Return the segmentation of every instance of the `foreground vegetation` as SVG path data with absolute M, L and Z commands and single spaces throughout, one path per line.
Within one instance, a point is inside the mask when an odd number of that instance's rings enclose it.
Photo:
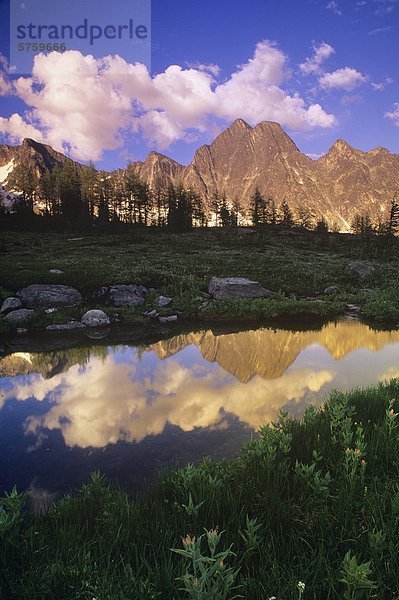
M 274 424 L 261 428 L 258 436 L 246 444 L 239 458 L 216 463 L 209 460 L 166 475 L 142 497 L 132 499 L 125 492 L 108 487 L 97 473 L 79 492 L 62 499 L 41 516 L 23 511 L 24 498 L 15 492 L 2 498 L 0 507 L 0 598 L 5 599 L 83 599 L 112 600 L 156 598 L 230 599 L 236 597 L 255 599 L 275 597 L 279 600 L 303 598 L 322 599 L 399 598 L 399 425 L 398 408 L 399 382 L 393 381 L 376 388 L 353 391 L 347 394 L 334 392 L 324 407 L 318 410 L 310 406 L 301 421 L 291 420 L 284 415 Z
M 60 283 L 74 286 L 85 295 L 85 306 L 80 309 L 36 316 L 30 324 L 32 328 L 80 317 L 86 309 L 99 307 L 92 291 L 111 284 L 138 283 L 157 289 L 144 307 L 122 311 L 125 319 L 140 320 L 142 311 L 153 306 L 154 298 L 159 293 L 172 297 L 174 304 L 160 312 L 171 314 L 178 310 L 188 319 L 202 317 L 208 320 L 253 320 L 264 321 L 283 316 L 333 317 L 345 311 L 347 303 L 359 304 L 363 317 L 395 325 L 399 322 L 399 285 L 398 242 L 396 238 L 366 237 L 329 233 L 276 231 L 257 229 L 218 229 L 198 230 L 183 234 L 174 234 L 160 230 L 129 229 L 116 233 L 111 231 L 69 232 L 34 232 L 9 231 L 0 233 L 0 299 L 31 283 Z M 251 302 L 245 301 L 214 302 L 204 307 L 208 282 L 213 277 L 239 276 L 254 279 L 277 294 L 274 298 Z M 375 268 L 373 275 L 364 281 L 344 274 L 349 261 L 359 259 L 369 261 Z M 327 296 L 322 293 L 327 286 L 338 286 L 337 293 Z M 6 331 L 6 324 L 0 317 L 0 330 Z M 62 270 L 60 274 L 49 273 L 52 268 Z M 373 289 L 373 294 L 362 292 L 365 287 Z

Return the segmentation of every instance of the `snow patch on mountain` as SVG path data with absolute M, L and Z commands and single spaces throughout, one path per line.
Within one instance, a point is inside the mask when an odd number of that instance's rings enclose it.
M 0 168 L 0 183 L 3 183 L 7 178 L 13 170 L 14 166 L 14 158 L 12 158 L 7 164 L 1 167 Z

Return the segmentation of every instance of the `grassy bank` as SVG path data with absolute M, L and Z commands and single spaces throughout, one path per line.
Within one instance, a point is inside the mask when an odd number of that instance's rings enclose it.
M 200 311 L 209 319 L 220 320 L 244 318 L 253 320 L 302 314 L 318 317 L 332 317 L 343 312 L 348 303 L 358 304 L 366 318 L 397 324 L 399 320 L 399 283 L 398 245 L 396 238 L 389 242 L 379 239 L 365 241 L 353 236 L 338 234 L 320 235 L 313 233 L 291 235 L 282 232 L 264 231 L 249 233 L 232 230 L 205 230 L 182 234 L 174 234 L 148 230 L 135 230 L 123 233 L 56 233 L 0 232 L 0 296 L 4 297 L 30 283 L 56 283 L 72 285 L 85 295 L 85 309 L 98 307 L 92 296 L 93 291 L 110 284 L 136 283 L 145 285 L 173 298 L 173 306 L 163 311 L 167 314 L 178 308 L 186 318 L 196 318 Z M 219 277 L 238 276 L 254 279 L 278 295 L 272 301 L 267 299 L 251 304 L 245 301 L 239 302 L 212 303 L 203 311 L 204 296 L 210 279 L 215 276 Z M 369 261 L 376 269 L 371 277 L 363 281 L 345 274 L 345 268 L 348 262 L 359 259 Z M 72 317 L 78 318 L 83 311 L 75 311 L 70 314 L 57 314 L 33 319 L 31 324 L 33 328 Z M 339 293 L 328 296 L 323 294 L 324 288 L 338 285 Z M 125 319 L 137 320 L 141 310 L 126 311 Z M 375 294 L 368 294 L 360 291 L 365 287 L 373 288 Z M 50 269 L 60 269 L 62 274 L 49 274 Z M 150 297 L 148 305 L 154 300 Z
M 42 516 L 34 516 L 23 511 L 23 497 L 16 494 L 3 497 L 0 515 L 0 597 L 4 599 L 110 599 L 182 598 L 211 599 L 242 597 L 253 600 L 275 597 L 279 600 L 303 598 L 316 599 L 399 598 L 399 419 L 397 415 L 399 382 L 393 381 L 375 388 L 333 394 L 322 409 L 308 408 L 302 421 L 290 420 L 284 415 L 276 424 L 262 428 L 259 437 L 246 445 L 238 459 L 216 463 L 210 461 L 166 475 L 142 497 L 135 500 L 122 491 L 110 489 L 97 474 L 78 492 L 61 500 Z

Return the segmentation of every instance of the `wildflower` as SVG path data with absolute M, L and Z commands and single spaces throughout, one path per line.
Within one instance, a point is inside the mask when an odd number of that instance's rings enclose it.
M 391 409 L 388 414 L 389 414 L 389 417 L 394 418 L 399 414 L 393 411 L 395 410 Z
M 351 453 L 351 449 L 348 447 L 345 452 L 346 452 L 346 455 L 349 455 Z
M 359 456 L 361 455 L 361 450 L 359 449 L 355 449 L 354 454 L 354 455 L 358 457 Z
M 182 537 L 183 546 L 186 547 L 192 547 L 195 542 L 195 535 L 192 539 L 191 537 L 188 533 L 184 539 Z
M 300 581 L 299 581 L 297 585 L 298 590 L 301 590 L 299 591 L 304 592 L 305 588 L 305 583 Z
M 366 460 L 364 459 L 362 459 L 361 462 L 363 465 L 366 465 Z

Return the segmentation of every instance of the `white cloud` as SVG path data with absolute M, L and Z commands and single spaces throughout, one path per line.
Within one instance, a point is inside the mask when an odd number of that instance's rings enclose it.
M 390 85 L 395 82 L 394 81 L 391 77 L 387 77 L 381 82 L 372 82 L 371 84 L 372 88 L 376 91 L 383 91 L 387 85 Z
M 339 16 L 343 15 L 342 14 L 342 12 L 338 4 L 335 0 L 332 0 L 327 4 L 326 9 L 327 9 L 331 11 L 335 14 Z
M 301 72 L 305 75 L 316 74 L 320 74 L 322 71 L 321 67 L 322 63 L 326 61 L 335 51 L 333 47 L 327 43 L 323 42 L 317 46 L 313 46 L 313 56 L 306 58 L 305 62 L 299 65 Z
M 322 88 L 326 90 L 337 89 L 343 89 L 347 91 L 350 91 L 361 84 L 367 82 L 367 77 L 355 69 L 349 67 L 345 67 L 330 73 L 326 73 L 319 78 L 319 83 Z
M 8 79 L 9 72 L 7 59 L 0 52 L 0 96 L 4 96 L 10 94 L 12 90 L 12 87 Z
M 10 142 L 17 143 L 24 138 L 32 138 L 40 142 L 45 141 L 40 131 L 33 125 L 27 122 L 18 114 L 14 112 L 9 118 L 0 117 L 0 132 L 4 134 Z
M 221 73 L 221 69 L 218 65 L 211 63 L 212 64 L 192 63 L 186 63 L 189 68 L 192 68 L 200 71 L 204 71 L 209 73 L 213 76 L 217 77 Z
M 368 34 L 369 35 L 376 35 L 390 31 L 393 27 L 392 25 L 387 25 L 389 26 L 386 26 L 374 29 L 369 31 Z
M 394 106 L 393 111 L 385 113 L 384 117 L 391 119 L 396 126 L 399 127 L 399 103 L 395 103 Z
M 351 95 L 344 95 L 341 99 L 341 104 L 346 105 L 354 104 L 363 102 L 364 100 L 363 96 L 362 96 L 358 94 L 353 94 Z
M 298 93 L 289 93 L 283 88 L 290 76 L 285 53 L 268 40 L 257 44 L 254 55 L 246 64 L 238 66 L 235 72 L 225 81 L 218 83 L 215 78 L 218 71 L 215 65 L 186 68 L 173 64 L 163 72 L 151 77 L 144 65 L 138 63 L 132 64 L 117 55 L 98 59 L 73 51 L 36 56 L 31 77 L 21 77 L 13 82 L 13 93 L 27 104 L 28 108 L 23 118 L 4 118 L 0 123 L 0 133 L 15 140 L 24 137 L 26 128 L 39 139 L 80 160 L 98 160 L 105 149 L 113 149 L 123 146 L 123 137 L 129 130 L 143 135 L 149 143 L 159 149 L 164 149 L 177 140 L 192 139 L 193 132 L 212 131 L 219 120 L 230 121 L 240 117 L 253 125 L 263 120 L 276 120 L 289 129 L 307 130 L 317 127 L 332 127 L 336 121 L 334 116 L 328 113 L 318 104 L 308 105 Z M 319 47 L 317 60 L 323 61 L 331 48 L 326 44 Z
M 93 358 L 84 370 L 76 364 L 66 372 L 47 379 L 34 375 L 29 376 L 22 382 L 17 379 L 7 396 L 23 401 L 33 397 L 37 401 L 47 400 L 50 404 L 49 410 L 42 415 L 28 417 L 24 425 L 25 433 L 34 435 L 39 446 L 43 430 L 59 430 L 68 446 L 87 447 L 102 447 L 122 440 L 128 442 L 139 442 L 148 436 L 161 434 L 169 423 L 185 431 L 191 431 L 197 428 L 222 428 L 225 413 L 233 414 L 243 423 L 255 430 L 262 424 L 275 420 L 281 408 L 289 402 L 300 407 L 334 379 L 335 374 L 331 370 L 305 368 L 289 371 L 280 377 L 268 380 L 256 375 L 246 384 L 241 383 L 227 374 L 225 370 L 216 365 L 205 371 L 196 371 L 185 366 L 175 359 L 168 359 L 164 364 L 157 363 L 150 377 L 140 376 L 137 367 L 137 359 L 130 363 L 117 363 L 110 356 L 105 359 Z

